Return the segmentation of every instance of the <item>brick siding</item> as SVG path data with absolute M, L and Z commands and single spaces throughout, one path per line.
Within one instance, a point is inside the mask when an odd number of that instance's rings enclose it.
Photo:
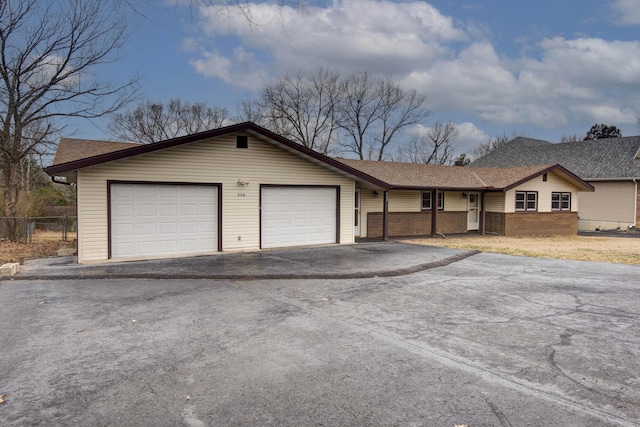
M 393 237 L 429 236 L 431 233 L 431 211 L 425 211 L 423 212 L 389 212 L 388 235 Z M 466 232 L 466 212 L 438 212 L 437 217 L 437 231 L 444 234 L 461 233 Z M 378 238 L 382 237 L 382 212 L 367 213 L 367 236 L 373 238 Z
M 485 217 L 485 232 L 489 234 L 498 234 L 508 236 L 542 236 L 565 235 L 576 235 L 578 227 L 578 216 L 576 212 L 534 212 L 502 213 L 486 212 Z M 389 237 L 404 237 L 427 236 L 431 235 L 431 212 L 389 212 Z M 439 212 L 437 218 L 437 232 L 444 234 L 467 233 L 467 212 Z M 368 213 L 367 226 L 367 236 L 373 238 L 382 238 L 382 213 Z
M 437 231 L 444 234 L 448 234 L 467 233 L 467 211 L 446 211 L 438 213 L 437 222 Z
M 505 235 L 505 213 L 485 212 L 485 233 L 492 234 Z
M 505 236 L 542 236 L 565 235 L 576 235 L 578 228 L 578 214 L 575 212 L 539 212 L 533 213 L 520 212 L 504 214 Z

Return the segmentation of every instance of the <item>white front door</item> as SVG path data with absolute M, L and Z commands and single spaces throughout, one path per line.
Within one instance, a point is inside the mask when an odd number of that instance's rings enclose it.
M 360 226 L 360 189 L 356 187 L 355 191 L 354 210 L 354 235 L 355 237 L 359 237 L 361 233 Z
M 467 230 L 479 230 L 480 202 L 480 193 L 469 193 L 468 198 L 468 213 Z

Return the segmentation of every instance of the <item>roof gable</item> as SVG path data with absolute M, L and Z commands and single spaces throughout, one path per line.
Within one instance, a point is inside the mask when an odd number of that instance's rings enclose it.
M 179 146 L 203 140 L 236 133 L 252 135 L 277 145 L 284 149 L 330 169 L 338 173 L 345 174 L 355 179 L 365 181 L 376 187 L 387 188 L 387 184 L 377 179 L 327 156 L 323 155 L 274 133 L 251 122 L 246 122 L 150 144 L 118 143 L 99 141 L 64 138 L 63 151 L 61 155 L 56 154 L 53 165 L 43 170 L 51 176 L 70 174 L 81 169 Z M 71 152 L 88 153 L 90 157 L 79 157 Z

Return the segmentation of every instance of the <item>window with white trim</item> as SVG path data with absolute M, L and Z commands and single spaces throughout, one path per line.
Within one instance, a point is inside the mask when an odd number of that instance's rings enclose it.
M 538 194 L 537 192 L 533 192 L 517 191 L 515 195 L 515 211 L 537 211 Z
M 551 207 L 552 211 L 571 211 L 571 193 L 567 192 L 552 192 Z
M 432 210 L 432 191 L 423 191 L 422 194 L 421 210 Z M 438 192 L 437 201 L 438 199 L 438 210 L 444 210 L 444 192 Z

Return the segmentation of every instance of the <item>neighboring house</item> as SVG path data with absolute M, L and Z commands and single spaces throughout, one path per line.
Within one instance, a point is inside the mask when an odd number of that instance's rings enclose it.
M 640 221 L 640 189 L 638 183 L 640 179 L 640 136 L 634 136 L 553 144 L 547 141 L 519 137 L 473 162 L 470 166 L 479 167 L 510 167 L 546 163 L 559 164 L 570 170 L 595 188 L 594 192 L 580 193 L 579 230 L 608 229 L 619 227 L 624 228 L 637 225 Z
M 252 123 L 242 123 L 222 128 L 147 145 L 70 139 L 61 139 L 52 167 L 44 169 L 52 177 L 62 177 L 77 185 L 78 215 L 78 259 L 80 263 L 207 254 L 222 251 L 236 251 L 313 245 L 354 243 L 356 237 L 414 236 L 466 232 L 470 230 L 510 235 L 535 234 L 576 234 L 578 191 L 590 191 L 589 185 L 558 164 L 497 170 L 334 159 L 315 152 Z

